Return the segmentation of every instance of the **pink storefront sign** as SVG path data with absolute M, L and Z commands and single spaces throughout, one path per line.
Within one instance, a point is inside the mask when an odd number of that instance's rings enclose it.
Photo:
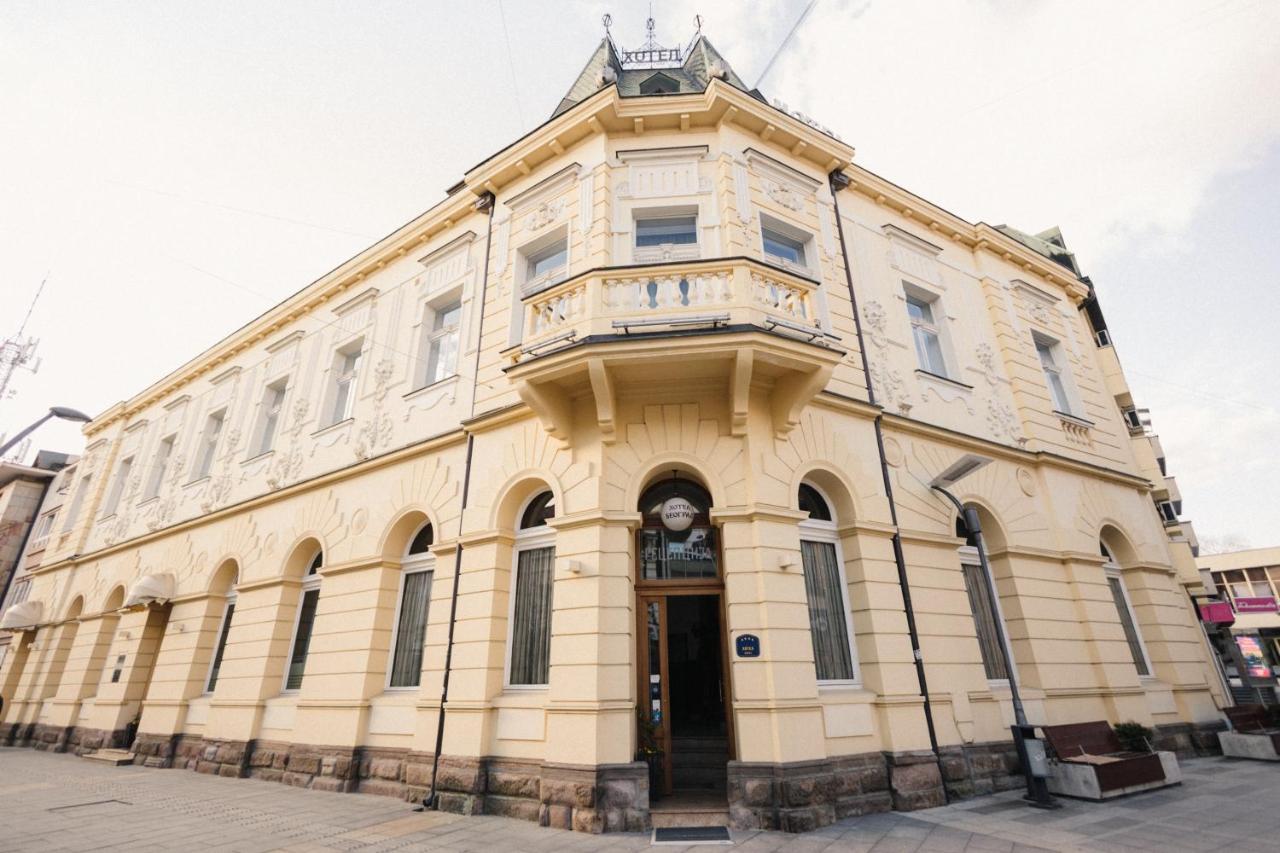
M 1277 600 L 1273 597 L 1245 597 L 1234 599 L 1236 612 L 1241 614 L 1254 613 L 1278 613 Z
M 1235 614 L 1228 602 L 1213 602 L 1200 605 L 1200 612 L 1202 621 L 1213 624 L 1230 625 L 1235 622 Z

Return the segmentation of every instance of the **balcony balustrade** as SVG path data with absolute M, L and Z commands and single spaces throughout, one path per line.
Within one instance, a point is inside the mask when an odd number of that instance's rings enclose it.
M 709 325 L 737 327 L 784 327 L 794 332 L 812 329 L 812 338 L 827 337 L 817 317 L 817 283 L 745 258 L 599 270 L 565 281 L 524 299 L 525 313 L 522 342 L 525 353 L 535 351 L 551 339 L 611 335 L 637 327 L 661 326 L 668 318 L 672 325 L 692 325 L 705 318 Z
M 758 407 L 768 408 L 774 431 L 782 436 L 798 422 L 800 410 L 826 383 L 845 353 L 838 338 L 824 326 L 820 283 L 746 257 L 596 269 L 524 297 L 520 345 L 509 350 L 508 376 L 551 435 L 567 441 L 573 425 L 569 400 L 588 392 L 594 399 L 600 436 L 607 443 L 614 440 L 617 388 L 635 384 L 670 383 L 672 387 L 703 387 L 702 399 L 722 398 L 728 403 L 730 428 L 736 435 L 746 432 L 754 388 Z

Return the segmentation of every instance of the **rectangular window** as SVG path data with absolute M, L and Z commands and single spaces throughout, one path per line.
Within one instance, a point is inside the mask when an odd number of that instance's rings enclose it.
M 427 620 L 433 573 L 429 571 L 416 571 L 404 574 L 402 590 L 396 627 L 396 635 L 389 687 L 417 687 L 420 683 Z
M 518 552 L 511 634 L 509 684 L 516 686 L 544 686 L 549 681 L 549 664 L 553 569 L 555 551 L 554 547 L 528 549 Z
M 335 354 L 333 369 L 333 395 L 328 424 L 336 424 L 351 417 L 356 395 L 356 382 L 363 352 L 363 339 Z
M 176 440 L 176 435 L 172 435 L 163 439 L 159 445 L 144 495 L 144 500 L 158 496 L 168 467 Z
M 265 389 L 260 416 L 259 436 L 255 455 L 260 455 L 269 451 L 273 448 L 275 435 L 282 415 L 283 405 L 287 390 L 287 379 L 282 379 L 270 385 Z
M 965 564 L 962 568 L 971 610 L 973 614 L 981 655 L 988 680 L 1007 680 L 1008 674 L 1000 647 L 1000 637 L 997 628 L 996 615 L 992 608 L 988 591 L 989 587 L 986 574 L 980 564 Z
M 831 542 L 820 542 L 801 540 L 801 547 L 804 577 L 817 675 L 819 681 L 852 681 L 855 676 L 849 635 L 845 593 L 835 544 Z
M 533 281 L 544 279 L 553 279 L 563 273 L 567 265 L 567 239 L 562 239 L 528 256 L 528 280 Z
M 110 493 L 104 508 L 104 516 L 114 515 L 121 499 L 132 469 L 133 457 L 127 457 L 121 461 L 111 486 Z
M 934 318 L 933 303 L 908 295 L 906 301 L 918 363 L 922 370 L 940 376 L 947 376 L 946 364 L 943 355 L 938 326 Z
M 44 544 L 53 528 L 57 515 L 56 510 L 42 516 L 38 521 L 35 527 L 32 537 L 32 548 L 38 547 Z
M 461 306 L 460 301 L 455 301 L 431 310 L 430 331 L 427 340 L 427 368 L 423 386 L 430 385 L 456 375 L 460 338 L 460 324 Z
M 80 480 L 74 495 L 69 509 L 64 518 L 63 532 L 69 532 L 79 514 L 80 509 L 89 490 L 91 481 L 91 474 L 85 474 Z
M 636 220 L 635 243 L 637 248 L 667 245 L 689 245 L 697 243 L 696 216 L 670 216 L 641 219 Z
M 766 254 L 782 261 L 802 267 L 806 266 L 805 247 L 804 241 L 788 235 L 773 227 L 761 225 L 763 248 Z
M 209 674 L 206 692 L 211 694 L 215 689 L 235 608 L 235 602 L 233 598 L 228 600 L 218 635 L 215 651 Z
M 1067 391 L 1058 356 L 1059 346 L 1055 343 L 1044 340 L 1037 337 L 1034 342 L 1051 395 L 1051 400 L 1055 410 L 1063 413 L 1072 414 L 1072 408 Z
M 310 640 L 312 635 L 319 595 L 318 586 L 303 590 L 294 640 L 289 658 L 289 666 L 285 686 L 286 690 L 300 690 L 303 679 Z
M 1122 580 L 1117 573 L 1108 573 L 1107 580 L 1111 593 L 1134 664 L 1140 676 L 1150 676 L 1150 670 L 1141 640 Z
M 126 659 L 126 655 L 121 654 L 117 657 L 111 678 L 111 683 L 118 683 L 121 677 Z
M 210 474 L 215 457 L 220 436 L 224 425 L 226 413 L 225 409 L 213 413 L 208 416 L 200 439 L 193 479 L 198 480 L 206 477 Z

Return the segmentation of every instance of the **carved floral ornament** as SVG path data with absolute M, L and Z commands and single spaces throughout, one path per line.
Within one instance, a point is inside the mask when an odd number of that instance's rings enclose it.
M 558 220 L 562 213 L 565 206 L 564 198 L 551 201 L 544 201 L 530 213 L 526 221 L 526 228 L 531 231 L 536 231 Z
M 804 198 L 793 189 L 773 180 L 765 179 L 763 183 L 766 193 L 771 200 L 780 205 L 794 211 L 802 211 L 804 207 Z

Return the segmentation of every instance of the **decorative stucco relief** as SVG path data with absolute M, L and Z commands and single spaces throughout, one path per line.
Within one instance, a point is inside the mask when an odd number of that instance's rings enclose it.
M 271 490 L 279 489 L 296 481 L 301 473 L 305 455 L 300 444 L 301 435 L 310 409 L 310 402 L 308 398 L 299 395 L 294 401 L 290 409 L 291 421 L 285 433 L 286 446 L 279 449 L 274 456 L 266 478 L 266 484 Z
M 1004 440 L 1021 448 L 1025 446 L 1028 440 L 1021 432 L 1021 428 L 1019 420 L 1009 405 L 993 397 L 988 399 L 987 410 L 987 424 L 992 433 L 996 438 Z
M 743 447 L 740 439 L 722 434 L 717 419 L 702 417 L 698 402 L 644 406 L 641 422 L 628 422 L 622 432 L 626 439 L 612 446 L 604 462 L 604 505 L 612 510 L 635 511 L 636 507 L 627 505 L 628 491 L 639 484 L 633 482 L 651 466 L 653 458 L 664 455 L 682 456 L 698 460 L 723 489 L 726 505 L 741 505 L 747 501 L 747 474 L 750 468 L 742 461 Z
M 390 379 L 394 371 L 394 362 L 389 359 L 382 359 L 374 370 L 375 386 L 373 394 L 374 406 L 368 417 L 361 425 L 357 432 L 353 450 L 357 459 L 363 460 L 372 457 L 377 451 L 390 445 L 394 431 L 392 419 L 385 409 L 385 405 Z

